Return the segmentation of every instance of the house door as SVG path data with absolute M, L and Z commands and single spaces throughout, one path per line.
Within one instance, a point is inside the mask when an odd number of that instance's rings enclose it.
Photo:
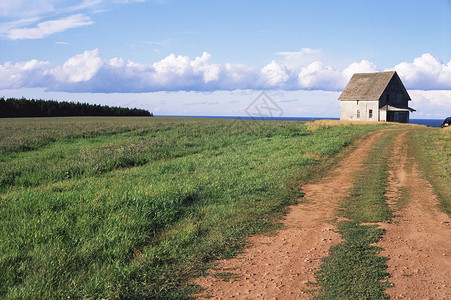
M 387 112 L 387 122 L 393 122 L 394 120 L 394 112 Z

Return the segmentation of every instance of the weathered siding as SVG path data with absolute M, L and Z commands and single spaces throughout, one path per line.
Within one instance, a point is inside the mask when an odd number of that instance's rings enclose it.
M 385 106 L 380 109 L 379 110 L 379 121 L 383 121 L 386 122 L 387 120 L 387 107 Z
M 402 84 L 398 78 L 394 76 L 390 81 L 380 98 L 379 108 L 380 108 L 388 104 L 395 107 L 404 108 L 408 108 L 408 102 L 410 99 L 409 95 L 406 92 Z
M 380 116 L 379 115 L 379 101 L 376 100 L 372 101 L 356 100 L 358 101 L 341 101 L 340 106 L 340 119 L 343 120 L 366 121 L 379 121 Z

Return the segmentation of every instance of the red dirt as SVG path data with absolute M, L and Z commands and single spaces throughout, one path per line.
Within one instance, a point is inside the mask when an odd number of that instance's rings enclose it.
M 391 275 L 390 282 L 394 285 L 385 291 L 392 299 L 451 299 L 451 217 L 438 209 L 438 200 L 431 185 L 420 174 L 414 160 L 406 149 L 405 132 L 396 139 L 397 143 L 394 149 L 391 170 L 389 192 L 390 203 L 394 206 L 399 198 L 407 197 L 407 202 L 402 209 L 396 212 L 392 223 L 381 225 L 387 231 L 378 246 L 385 248 L 381 255 L 389 257 L 388 266 L 388 271 Z
M 383 132 L 379 132 L 365 140 L 332 171 L 325 177 L 317 183 L 304 186 L 303 191 L 305 195 L 302 203 L 291 207 L 283 222 L 286 227 L 273 236 L 255 236 L 250 238 L 250 247 L 245 249 L 244 253 L 233 259 L 220 261 L 215 270 L 210 270 L 210 274 L 229 272 L 235 274 L 237 278 L 233 279 L 229 282 L 220 280 L 212 276 L 199 278 L 194 282 L 205 289 L 199 297 L 204 300 L 208 296 L 219 299 L 305 299 L 310 297 L 308 282 L 315 282 L 314 274 L 321 262 L 321 258 L 329 254 L 328 250 L 331 245 L 338 244 L 341 240 L 340 235 L 334 231 L 334 227 L 328 221 L 334 218 L 336 208 L 340 199 L 346 196 L 348 191 L 352 185 L 352 179 L 366 157 L 374 142 Z

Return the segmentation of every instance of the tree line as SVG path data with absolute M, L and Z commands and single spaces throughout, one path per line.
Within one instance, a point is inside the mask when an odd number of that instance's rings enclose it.
M 33 99 L 29 100 L 24 98 L 19 99 L 13 98 L 6 98 L 2 97 L 0 100 L 0 117 L 48 117 L 71 116 L 152 116 L 154 115 L 147 110 L 134 108 L 114 107 L 84 103 L 64 102 L 60 102 L 52 100 Z

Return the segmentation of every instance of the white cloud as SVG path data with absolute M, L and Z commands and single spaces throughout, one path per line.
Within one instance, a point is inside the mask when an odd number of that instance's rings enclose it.
M 193 77 L 188 75 L 194 75 L 189 57 L 185 56 L 170 54 L 170 55 L 158 62 L 153 63 L 154 74 L 153 79 L 154 84 L 165 86 L 169 85 L 173 83 L 180 87 L 186 84 L 185 80 L 194 79 Z
M 335 90 L 340 89 L 344 86 L 345 82 L 344 76 L 340 71 L 336 69 L 331 66 L 327 66 L 323 65 L 323 63 L 316 61 L 307 66 L 302 68 L 298 76 L 299 87 L 307 89 L 328 90 Z
M 51 0 L 15 0 L 13 1 L 0 1 L 0 16 L 8 18 L 18 19 L 25 18 L 34 18 L 38 17 L 41 18 L 50 15 L 58 15 L 66 13 L 72 13 L 76 11 L 89 10 L 95 9 L 105 1 L 103 0 L 75 0 L 71 1 Z
M 72 12 L 82 10 L 90 9 L 94 9 L 100 5 L 105 0 L 83 0 L 81 3 L 73 6 L 70 6 L 65 9 L 61 9 L 60 11 L 63 12 Z
M 403 62 L 395 66 L 393 70 L 396 70 L 406 86 L 406 88 L 425 89 L 451 89 L 451 61 L 446 64 L 444 64 L 437 58 L 428 53 L 426 53 L 414 59 L 413 63 Z
M 354 73 L 362 73 L 377 72 L 378 70 L 375 64 L 372 63 L 367 60 L 362 60 L 359 62 L 355 62 L 351 64 L 345 69 L 343 70 L 343 74 L 345 77 L 347 83 Z
M 451 104 L 451 91 L 449 90 L 410 90 L 409 93 L 411 97 L 415 100 L 425 101 L 425 105 L 438 106 L 444 108 L 450 108 Z
M 446 117 L 451 116 L 451 90 L 408 90 L 409 94 L 412 99 L 412 103 L 408 104 L 417 110 L 411 117 L 417 119 L 443 119 Z
M 17 28 L 11 29 L 7 35 L 8 38 L 12 40 L 31 39 L 40 39 L 50 35 L 70 29 L 84 26 L 91 25 L 94 23 L 89 17 L 82 14 L 76 14 L 68 17 L 63 18 L 56 20 L 47 21 L 39 23 L 34 27 L 28 28 Z
M 46 84 L 47 77 L 45 73 L 50 64 L 49 62 L 34 60 L 26 62 L 21 62 L 13 64 L 8 62 L 0 66 L 0 89 L 14 89 L 26 87 L 36 87 L 45 86 Z
M 372 72 L 377 71 L 377 67 L 371 62 L 364 60 L 353 63 L 341 70 L 330 65 L 326 65 L 318 60 L 302 67 L 300 71 L 291 70 L 281 63 L 274 60 L 259 70 L 249 65 L 232 63 L 218 64 L 213 63 L 211 54 L 204 52 L 199 56 L 192 59 L 187 56 L 171 54 L 159 61 L 149 64 L 141 64 L 119 57 L 108 59 L 101 58 L 100 50 L 96 49 L 70 57 L 63 65 L 53 65 L 49 62 L 44 62 L 33 60 L 26 62 L 15 63 L 7 62 L 0 66 L 0 89 L 38 87 L 56 91 L 106 93 L 115 93 L 171 91 L 192 91 L 209 92 L 219 90 L 243 90 L 247 89 L 294 90 L 302 89 L 311 90 L 338 91 L 344 88 L 352 74 L 358 72 Z M 451 82 L 448 78 L 450 71 L 450 64 L 444 65 L 428 53 L 410 63 L 403 63 L 396 66 L 401 78 L 409 89 L 417 89 L 439 87 L 443 89 L 451 89 Z
M 212 64 L 210 63 L 211 55 L 204 51 L 201 57 L 197 57 L 192 63 L 191 61 L 191 65 L 193 68 L 194 74 L 199 75 L 197 74 L 202 74 L 203 80 L 206 84 L 207 83 L 211 81 L 217 81 L 223 68 L 220 65 L 216 64 Z
M 107 7 L 113 5 L 111 1 L 99 0 L 75 0 L 71 1 L 51 0 L 37 0 L 33 1 L 27 0 L 15 0 L 13 1 L 0 1 L 0 37 L 14 40 L 29 39 L 40 39 L 56 33 L 62 32 L 66 30 L 94 24 L 91 15 L 107 11 Z
M 100 49 L 96 49 L 91 51 L 86 51 L 82 54 L 77 55 L 71 58 L 64 63 L 62 67 L 58 67 L 50 71 L 57 81 L 64 82 L 74 83 L 86 81 L 91 80 L 104 64 L 104 61 L 100 57 Z
M 265 86 L 271 88 L 282 85 L 288 81 L 290 77 L 286 66 L 277 62 L 273 60 L 270 64 L 266 65 L 261 71 L 261 77 Z
M 323 50 L 319 49 L 303 48 L 299 51 L 291 52 L 277 52 L 276 55 L 281 57 L 281 61 L 288 69 L 292 70 L 296 70 L 311 63 L 319 58 L 319 57 Z
M 28 18 L 16 20 L 15 21 L 7 22 L 0 23 L 0 36 L 2 36 L 6 37 L 9 33 L 11 30 L 22 27 L 38 22 L 40 19 L 36 17 L 31 17 L 33 18 Z
M 324 65 L 322 62 L 316 61 L 302 68 L 298 76 L 299 87 L 307 89 L 324 90 L 342 90 L 354 73 L 374 72 L 378 71 L 376 65 L 366 60 L 360 60 L 362 61 L 352 63 L 342 71 L 337 69 L 332 66 Z
M 243 89 L 253 89 L 258 79 L 258 71 L 253 67 L 243 64 L 225 63 L 225 70 L 224 75 L 223 82 L 219 83 L 219 87 L 226 90 Z
M 17 17 L 22 18 L 35 17 L 35 16 L 50 12 L 54 10 L 54 3 L 58 1 L 54 0 L 39 0 L 35 1 L 23 0 L 16 0 L 12 1 L 0 1 L 0 16 L 5 17 Z

